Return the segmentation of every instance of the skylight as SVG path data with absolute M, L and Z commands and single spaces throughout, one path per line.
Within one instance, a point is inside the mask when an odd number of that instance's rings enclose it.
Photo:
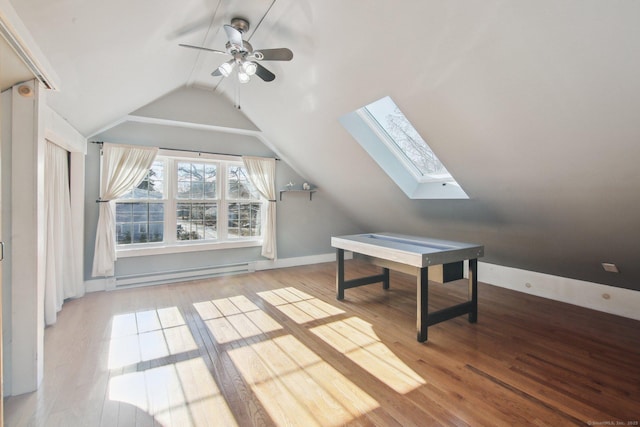
M 363 108 L 383 133 L 382 139 L 399 159 L 408 166 L 417 179 L 422 182 L 437 180 L 444 181 L 453 179 L 442 163 L 391 98 L 387 96 L 364 107 Z
M 413 199 L 468 199 L 468 197 L 437 156 L 390 97 L 387 96 L 345 115 L 340 118 L 341 123 L 367 152 L 407 195 Z

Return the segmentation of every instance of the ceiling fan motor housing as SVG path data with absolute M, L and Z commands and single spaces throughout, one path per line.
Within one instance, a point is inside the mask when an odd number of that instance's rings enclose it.
M 249 22 L 246 20 L 242 18 L 236 17 L 231 20 L 231 26 L 233 27 L 242 33 L 244 33 L 248 31 L 250 27 Z

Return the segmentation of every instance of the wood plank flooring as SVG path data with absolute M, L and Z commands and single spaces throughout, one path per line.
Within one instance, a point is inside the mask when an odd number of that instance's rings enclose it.
M 640 420 L 640 322 L 601 313 L 479 283 L 479 323 L 469 325 L 465 315 L 429 328 L 429 341 L 420 345 L 415 339 L 415 278 L 392 271 L 389 292 L 376 285 L 347 290 L 344 302 L 335 300 L 335 263 L 326 263 L 176 284 L 91 294 L 65 304 L 56 324 L 45 331 L 45 379 L 39 391 L 5 399 L 6 426 L 281 426 L 286 425 L 315 426 L 390 426 L 637 425 Z M 466 299 L 466 280 L 430 287 L 430 306 L 433 311 Z M 345 265 L 350 277 L 373 273 L 372 267 L 350 260 Z

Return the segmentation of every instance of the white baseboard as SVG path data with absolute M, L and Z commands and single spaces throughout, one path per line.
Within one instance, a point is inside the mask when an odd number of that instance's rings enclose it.
M 205 277 L 204 273 L 211 273 L 208 271 L 199 271 L 203 269 L 196 271 L 189 270 L 169 272 L 161 272 L 153 275 L 152 281 L 148 276 L 152 274 L 140 275 L 142 277 L 111 277 L 92 279 L 84 281 L 85 291 L 90 292 L 113 290 L 120 287 L 120 285 L 133 286 L 139 286 L 164 283 L 169 283 L 182 280 L 186 281 L 188 280 Z M 247 267 L 242 270 L 250 272 L 255 271 L 315 264 L 335 261 L 336 257 L 335 253 L 325 254 L 269 260 L 264 260 L 249 262 Z M 215 270 L 215 275 L 230 274 L 237 274 L 238 268 L 220 267 L 212 267 L 211 270 Z M 350 258 L 347 253 L 345 255 L 346 260 Z M 209 274 L 209 276 L 214 276 L 214 274 Z
M 283 268 L 306 265 L 330 262 L 334 262 L 336 259 L 336 253 L 330 253 L 326 254 L 314 255 L 271 260 L 262 260 L 254 262 L 255 271 L 279 268 Z M 346 254 L 344 258 L 348 258 Z
M 530 294 L 608 313 L 633 319 L 640 320 L 640 291 L 633 290 L 556 276 L 514 268 L 479 262 L 478 267 L 478 280 L 481 282 Z
M 478 278 L 481 282 L 575 305 L 634 319 L 640 320 L 640 291 L 633 290 L 556 276 L 514 268 L 479 262 L 478 267 Z M 254 261 L 249 263 L 249 271 L 255 271 L 315 264 L 335 261 L 335 253 L 269 260 Z M 116 278 L 111 277 L 88 280 L 84 282 L 86 292 L 102 291 L 115 288 Z M 345 258 L 350 259 L 352 254 L 345 251 Z M 465 262 L 465 277 L 467 267 Z M 188 276 L 182 279 L 189 280 Z
M 84 282 L 85 292 L 88 293 L 93 292 L 104 291 L 107 289 L 111 289 L 115 287 L 110 284 L 111 282 L 115 283 L 115 277 L 106 277 L 105 278 L 101 278 L 86 280 Z

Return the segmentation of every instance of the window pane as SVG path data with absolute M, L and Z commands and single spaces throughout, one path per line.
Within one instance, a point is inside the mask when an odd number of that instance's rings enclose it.
M 179 221 L 186 221 L 190 220 L 191 216 L 191 205 L 188 203 L 178 203 L 177 208 L 177 216 Z
M 191 180 L 194 182 L 203 182 L 204 180 L 204 164 L 191 163 Z
M 217 165 L 206 164 L 205 167 L 205 185 L 204 189 L 205 193 L 204 197 L 206 198 L 213 199 L 217 197 Z
M 155 222 L 149 224 L 149 241 L 152 242 L 161 242 L 165 239 L 163 239 L 164 227 L 164 223 L 162 222 Z
M 259 199 L 259 194 L 249 179 L 245 168 L 240 166 L 228 166 L 228 186 L 227 190 L 228 198 L 234 200 L 242 200 Z
M 124 224 L 116 224 L 116 238 L 117 244 L 128 244 L 132 242 L 132 228 L 131 224 L 128 223 Z
M 215 199 L 216 197 L 216 183 L 214 182 L 205 182 L 204 185 L 204 197 L 208 199 Z
M 177 192 L 178 190 L 177 198 L 182 199 L 186 199 L 190 198 L 191 185 L 190 181 L 178 181 L 177 186 Z
M 133 239 L 132 243 L 145 243 L 148 241 L 147 230 L 147 223 L 133 223 Z
M 178 199 L 190 199 L 201 200 L 207 198 L 216 198 L 216 179 L 217 165 L 213 164 L 203 163 L 178 162 Z
M 177 173 L 179 182 L 180 181 L 191 181 L 191 164 L 189 163 L 182 162 L 178 162 L 178 166 Z
M 148 219 L 148 204 L 146 203 L 132 203 L 133 213 L 133 221 L 136 222 L 147 221 Z
M 421 176 L 429 176 L 435 178 L 451 178 L 449 173 L 425 141 L 390 97 L 385 97 L 366 106 L 365 108 L 383 131 L 385 132 L 393 146 L 393 150 L 396 154 L 401 156 L 411 164 L 418 172 Z
M 152 177 L 158 181 L 164 181 L 164 162 L 162 161 L 154 161 L 154 162 L 150 170 L 150 177 Z
M 156 160 L 146 175 L 140 183 L 125 194 L 119 198 L 121 199 L 162 199 L 164 195 L 164 160 Z
M 238 238 L 259 236 L 261 233 L 260 215 L 261 203 L 232 203 L 229 205 L 228 218 L 228 234 L 230 238 Z
M 149 221 L 156 221 L 163 222 L 164 220 L 164 205 L 159 203 L 151 203 L 153 204 L 149 204 Z
M 132 213 L 131 204 L 127 203 L 116 203 L 116 223 L 127 222 L 132 222 Z
M 202 182 L 197 182 L 193 181 L 191 185 L 191 199 L 203 199 L 204 195 L 204 183 Z
M 208 240 L 217 238 L 217 204 L 215 203 L 182 202 L 177 205 L 177 221 L 176 236 L 178 240 L 199 240 L 203 239 Z
M 163 181 L 159 179 L 151 178 L 149 181 L 149 188 L 148 199 L 162 199 L 164 191 L 164 185 Z
M 124 244 L 154 242 L 159 242 L 163 241 L 164 226 L 164 203 L 158 203 L 134 202 L 136 203 L 116 203 L 116 238 L 117 244 Z

